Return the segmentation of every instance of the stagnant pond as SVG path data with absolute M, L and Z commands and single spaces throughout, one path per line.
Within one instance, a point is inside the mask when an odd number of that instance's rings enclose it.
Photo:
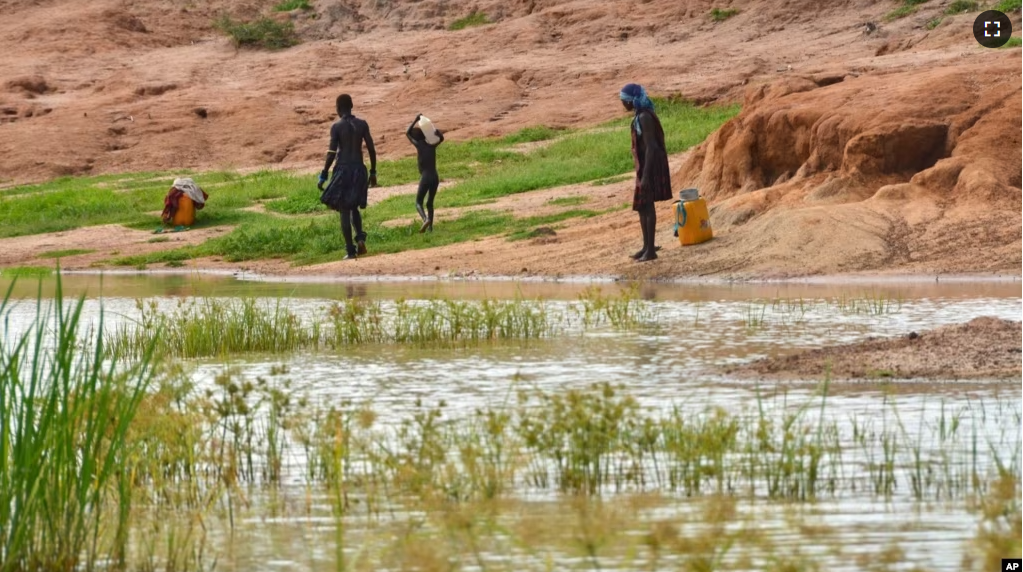
M 192 533 L 179 557 L 229 570 L 316 570 L 346 566 L 358 569 L 814 569 L 896 569 L 959 570 L 978 547 L 984 497 L 995 493 L 976 482 L 1006 473 L 1015 484 L 1016 527 L 1021 455 L 1021 382 L 909 380 L 832 383 L 822 397 L 822 378 L 761 382 L 728 376 L 725 367 L 767 356 L 881 336 L 898 336 L 987 315 L 1019 321 L 1022 307 L 1019 281 L 852 281 L 845 283 L 699 284 L 596 284 L 610 297 L 629 287 L 642 309 L 641 323 L 627 328 L 584 324 L 580 300 L 595 284 L 538 282 L 347 281 L 263 281 L 219 275 L 71 275 L 63 277 L 64 296 L 85 296 L 84 321 L 94 327 L 103 308 L 104 332 L 132 326 L 139 318 L 138 298 L 165 312 L 209 299 L 254 298 L 265 307 L 283 306 L 306 323 L 317 323 L 331 304 L 356 299 L 371 301 L 387 316 L 394 315 L 397 301 L 544 299 L 544 311 L 560 325 L 555 334 L 537 339 L 436 345 L 391 343 L 355 344 L 340 349 L 306 348 L 284 353 L 248 353 L 179 361 L 198 391 L 217 391 L 228 370 L 233 380 L 287 380 L 290 393 L 314 405 L 371 408 L 383 442 L 397 446 L 412 419 L 434 410 L 442 421 L 470 423 L 479 410 L 512 408 L 521 394 L 555 396 L 607 382 L 635 400 L 646 418 L 700 419 L 708 427 L 717 419 L 775 419 L 774 429 L 795 418 L 792 428 L 828 434 L 799 443 L 831 442 L 825 487 L 810 495 L 779 493 L 771 475 L 741 468 L 753 460 L 731 449 L 710 472 L 695 485 L 671 470 L 679 454 L 643 457 L 640 480 L 626 470 L 596 487 L 603 501 L 582 503 L 524 469 L 514 478 L 515 492 L 502 497 L 499 506 L 387 498 L 382 508 L 353 490 L 345 516 L 339 520 L 329 490 L 309 483 L 310 449 L 288 447 L 278 487 L 250 485 L 229 503 L 219 499 L 203 517 L 202 534 Z M 7 312 L 9 334 L 33 320 L 37 283 L 24 279 L 13 292 L 18 301 Z M 739 429 L 738 434 L 756 440 L 756 429 Z M 52 281 L 45 281 L 43 295 L 52 295 Z

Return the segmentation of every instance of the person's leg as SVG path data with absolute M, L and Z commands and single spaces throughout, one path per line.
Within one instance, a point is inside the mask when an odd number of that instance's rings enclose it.
M 656 211 L 653 202 L 643 205 L 641 213 L 641 224 L 643 225 L 644 249 L 644 253 L 636 260 L 641 261 L 646 261 L 653 260 L 657 258 L 655 242 L 656 224 Z
M 645 204 L 636 211 L 638 213 L 642 236 L 642 245 L 641 249 L 632 255 L 631 258 L 638 260 L 646 253 L 648 243 L 648 239 L 647 235 L 648 227 L 646 223 L 646 215 Z
M 357 252 L 359 255 L 363 255 L 367 253 L 365 243 L 367 236 L 363 229 L 362 218 L 359 208 L 351 209 L 351 218 L 355 233 L 355 240 L 357 244 Z
M 435 179 L 427 186 L 426 210 L 427 216 L 423 228 L 421 228 L 421 232 L 426 231 L 432 231 L 434 216 L 434 201 L 439 185 L 439 181 Z
M 425 178 L 421 178 L 417 191 L 416 202 L 416 209 L 424 225 L 428 219 L 423 204 L 429 188 L 428 182 Z
M 346 248 L 346 259 L 356 258 L 356 248 L 353 241 L 352 230 L 351 211 L 343 208 L 340 212 L 341 229 Z

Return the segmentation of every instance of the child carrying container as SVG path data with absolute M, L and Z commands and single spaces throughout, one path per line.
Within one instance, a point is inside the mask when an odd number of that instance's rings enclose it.
M 436 149 L 444 140 L 443 134 L 435 128 L 428 118 L 418 114 L 407 130 L 406 134 L 409 140 L 417 148 L 417 163 L 421 177 L 416 198 L 416 209 L 423 222 L 419 233 L 432 231 L 434 215 L 434 201 L 439 185 L 439 177 L 436 166 Z

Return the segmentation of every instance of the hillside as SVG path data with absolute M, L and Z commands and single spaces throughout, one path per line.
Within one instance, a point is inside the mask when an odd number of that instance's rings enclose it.
M 0 134 L 0 183 L 24 183 L 62 176 L 156 170 L 278 167 L 317 171 L 323 154 L 335 96 L 343 90 L 354 95 L 357 114 L 369 120 L 385 157 L 409 154 L 402 129 L 416 112 L 425 111 L 455 140 L 506 134 L 527 126 L 580 127 L 623 116 L 615 92 L 627 81 L 643 82 L 653 94 L 680 96 L 700 103 L 741 102 L 744 111 L 693 151 L 674 159 L 678 186 L 698 185 L 711 202 L 717 240 L 693 249 L 666 248 L 661 260 L 645 267 L 623 259 L 639 236 L 630 212 L 573 222 L 553 240 L 514 245 L 500 240 L 360 259 L 358 268 L 336 264 L 295 270 L 277 262 L 257 265 L 268 272 L 465 273 L 611 274 L 662 277 L 701 275 L 778 276 L 857 272 L 1020 272 L 1021 79 L 1019 49 L 986 50 L 975 43 L 970 29 L 975 13 L 941 17 L 949 2 L 930 0 L 909 17 L 886 22 L 895 1 L 734 0 L 730 2 L 547 0 L 488 2 L 385 0 L 313 0 L 313 10 L 273 13 L 273 2 L 244 1 L 0 0 Z M 292 22 L 302 43 L 278 52 L 236 48 L 212 23 L 224 14 L 239 20 L 265 15 Z M 451 32 L 449 25 L 477 10 L 495 23 Z M 735 8 L 739 13 L 719 23 L 709 16 L 712 8 Z M 660 224 L 659 242 L 671 242 L 670 226 Z M 627 197 L 628 184 L 611 187 Z

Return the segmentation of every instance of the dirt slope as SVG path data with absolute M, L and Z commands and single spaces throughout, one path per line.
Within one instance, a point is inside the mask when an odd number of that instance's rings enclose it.
M 470 273 L 611 274 L 648 277 L 705 276 L 781 276 L 860 271 L 933 272 L 1020 272 L 1020 50 L 985 50 L 972 41 L 972 14 L 947 17 L 932 31 L 923 25 L 940 14 L 949 2 L 932 0 L 911 17 L 884 24 L 891 1 L 735 0 L 730 2 L 684 1 L 513 0 L 509 1 L 315 0 L 315 11 L 275 14 L 294 23 L 304 43 L 280 52 L 237 50 L 211 24 L 222 13 L 243 19 L 271 13 L 272 0 L 139 1 L 0 0 L 0 184 L 48 179 L 56 176 L 159 169 L 281 167 L 315 170 L 322 157 L 335 95 L 342 90 L 354 94 L 358 114 L 369 119 L 384 155 L 407 154 L 401 133 L 409 117 L 424 110 L 455 139 L 501 134 L 529 125 L 583 126 L 622 115 L 614 94 L 627 81 L 639 81 L 659 95 L 678 94 L 701 102 L 743 101 L 745 111 L 700 147 L 675 160 L 677 186 L 698 185 L 710 200 L 717 239 L 685 250 L 671 245 L 670 226 L 660 226 L 661 261 L 637 266 L 622 255 L 635 249 L 639 234 L 630 212 L 572 223 L 553 239 L 526 244 L 498 239 L 311 269 L 329 273 Z M 497 23 L 452 33 L 446 26 L 476 8 Z M 712 6 L 739 8 L 739 15 L 717 24 L 707 16 Z M 270 272 L 301 272 L 281 263 L 259 263 Z M 628 184 L 599 188 L 628 195 Z M 529 209 L 528 200 L 507 207 Z M 865 22 L 880 23 L 869 33 Z

